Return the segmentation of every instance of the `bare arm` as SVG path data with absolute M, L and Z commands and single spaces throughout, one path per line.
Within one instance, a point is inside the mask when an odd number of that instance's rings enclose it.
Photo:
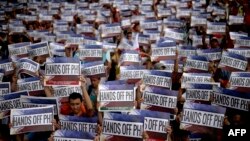
M 86 89 L 86 81 L 82 75 L 80 79 L 81 83 L 81 87 L 84 101 L 85 101 L 86 107 L 88 112 L 91 112 L 87 115 L 92 116 L 93 116 L 94 112 L 93 111 L 93 106 L 90 98 L 88 93 Z

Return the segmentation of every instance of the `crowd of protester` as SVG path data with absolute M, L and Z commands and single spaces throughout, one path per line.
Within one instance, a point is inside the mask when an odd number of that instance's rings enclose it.
M 178 45 L 182 45 L 193 46 L 192 35 L 198 35 L 202 36 L 202 44 L 195 47 L 198 49 L 211 49 L 218 48 L 224 51 L 230 48 L 234 48 L 235 41 L 230 38 L 229 32 L 236 32 L 250 36 L 250 5 L 248 0 L 206 0 L 199 8 L 204 9 L 210 6 L 217 6 L 225 10 L 225 14 L 221 16 L 211 14 L 207 20 L 213 22 L 224 22 L 228 23 L 228 19 L 229 15 L 240 16 L 244 16 L 244 23 L 239 25 L 226 25 L 226 34 L 206 34 L 206 26 L 197 26 L 193 27 L 190 25 L 191 21 L 190 17 L 180 17 L 179 20 L 183 21 L 183 26 L 177 28 L 187 34 L 182 41 L 176 41 Z M 4 27 L 12 21 L 20 19 L 17 15 L 30 15 L 39 14 L 39 9 L 49 9 L 49 2 L 44 2 L 37 8 L 28 6 L 31 3 L 24 3 L 21 7 L 12 1 L 0 2 L 1 22 L 2 28 L 0 34 L 0 40 L 1 54 L 0 59 L 3 60 L 11 58 L 9 54 L 8 45 L 24 42 L 39 43 L 45 39 L 30 35 L 29 32 L 33 30 L 40 31 L 47 31 L 50 33 L 55 34 L 54 26 L 53 22 L 54 21 L 62 19 L 62 3 L 53 16 L 53 21 L 44 21 L 37 20 L 33 21 L 20 20 L 26 29 L 24 32 L 15 33 Z M 103 113 L 98 111 L 99 104 L 97 100 L 98 90 L 98 85 L 106 81 L 112 81 L 119 80 L 120 76 L 120 59 L 122 50 L 116 47 L 112 52 L 104 53 L 103 62 L 107 70 L 107 77 L 85 77 L 84 73 L 81 77 L 81 83 L 82 95 L 75 92 L 69 96 L 70 105 L 68 111 L 64 112 L 72 116 L 82 116 L 89 117 L 98 116 L 98 127 L 95 141 L 100 140 L 100 135 L 102 131 L 102 125 Z M 91 9 L 97 16 L 99 11 L 104 10 L 110 11 L 110 17 L 106 17 L 102 20 L 97 19 L 93 21 L 87 21 L 85 15 L 75 13 L 72 22 L 68 22 L 68 31 L 76 32 L 77 24 L 89 24 L 93 25 L 94 29 L 93 33 L 81 34 L 85 37 L 95 37 L 102 43 L 105 39 L 99 36 L 101 33 L 100 28 L 102 24 L 109 23 L 120 23 L 125 18 L 129 18 L 133 16 L 143 14 L 140 5 L 135 6 L 127 16 L 119 9 L 120 7 L 110 3 L 101 4 L 101 1 L 95 0 L 81 0 L 82 3 L 92 4 L 95 3 L 98 5 L 98 9 Z M 167 138 L 168 141 L 184 141 L 189 140 L 190 131 L 184 130 L 180 126 L 183 105 L 185 102 L 185 90 L 181 86 L 181 82 L 183 71 L 179 72 L 178 63 L 186 60 L 179 60 L 178 54 L 182 53 L 177 50 L 174 67 L 172 74 L 172 86 L 171 90 L 175 90 L 179 92 L 177 99 L 177 103 L 174 115 L 175 119 L 171 121 L 170 125 L 166 126 Z M 114 43 L 118 46 L 124 38 L 131 42 L 138 52 L 141 58 L 141 65 L 150 70 L 163 70 L 167 67 L 158 61 L 151 59 L 151 49 L 155 42 L 150 42 L 149 46 L 140 45 L 136 39 L 139 33 L 143 33 L 143 29 L 139 22 L 134 22 L 127 28 L 122 28 L 120 35 L 109 38 L 109 42 Z M 228 133 L 230 129 L 243 129 L 249 127 L 249 112 L 231 109 L 227 109 L 222 130 L 215 129 L 208 133 L 203 133 L 203 138 L 200 140 L 215 141 L 225 141 L 229 140 Z M 12 123 L 3 123 L 0 127 L 0 141 L 36 141 L 53 140 L 53 132 L 38 132 L 10 136 L 9 129 Z M 229 80 L 231 72 L 222 69 L 218 67 L 219 61 L 210 61 L 208 72 L 212 74 L 212 78 L 211 82 L 218 82 L 222 88 L 230 88 Z M 26 74 L 19 75 L 15 70 L 11 73 L 4 76 L 2 82 L 11 82 L 11 92 L 18 92 L 17 83 L 18 79 L 32 77 Z M 152 0 L 151 9 L 155 15 L 152 19 L 162 20 L 175 16 L 174 14 L 164 17 L 156 16 L 160 6 L 167 6 L 167 0 Z M 141 80 L 137 84 L 135 108 L 140 110 L 140 105 L 143 100 L 142 97 L 145 86 Z M 65 47 L 65 57 L 78 57 L 78 48 L 69 48 Z M 38 56 L 31 59 L 40 64 L 40 69 L 44 71 L 45 67 L 46 57 L 42 56 Z M 199 1 L 187 0 L 180 1 L 176 0 L 177 3 L 186 3 L 186 8 L 191 9 L 195 9 L 195 4 Z M 53 97 L 53 88 L 48 86 L 43 86 L 47 97 Z M 56 129 L 60 129 L 60 124 L 56 116 L 53 123 Z M 129 5 L 134 0 L 123 0 L 123 3 Z M 66 44 L 66 40 L 57 40 L 57 43 Z M 211 104 L 212 99 L 208 102 L 195 101 L 205 104 Z M 68 3 L 73 3 L 77 6 L 78 1 L 73 0 Z M 147 134 L 141 134 L 146 141 L 147 139 Z M 164 32 L 159 30 L 161 37 L 164 37 Z M 6 7 L 10 7 L 12 9 L 6 12 Z M 41 81 L 43 84 L 43 76 L 39 75 Z M 249 67 L 247 67 L 246 73 L 249 71 Z M 13 60 L 13 65 L 15 69 L 15 63 Z M 40 4 L 35 2 L 32 4 Z M 207 42 L 206 38 L 210 39 Z

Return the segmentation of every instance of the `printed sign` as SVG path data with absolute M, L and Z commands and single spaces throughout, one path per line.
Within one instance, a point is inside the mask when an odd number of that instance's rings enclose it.
M 177 101 L 177 96 L 178 92 L 177 91 L 173 91 L 162 88 L 154 87 L 146 87 L 145 91 L 144 89 L 143 98 L 144 99 L 143 102 L 141 104 L 141 109 L 145 109 L 150 110 L 164 112 L 173 112 L 174 108 L 176 107 Z
M 139 115 L 143 117 L 144 117 L 144 131 L 146 132 L 150 139 L 166 140 L 167 139 L 166 126 L 169 124 L 170 114 L 168 113 L 154 111 L 144 110 L 134 110 L 129 113 L 131 115 Z
M 87 132 L 78 131 L 66 130 L 56 130 L 54 134 L 54 141 L 60 141 L 64 140 L 71 141 L 93 141 L 95 137 L 95 134 Z
M 100 102 L 99 111 L 129 111 L 132 109 L 134 109 L 135 93 L 135 89 L 136 89 L 134 85 L 99 85 L 99 89 L 98 100 Z
M 56 98 L 52 97 L 44 97 L 28 96 L 23 96 L 22 94 L 20 101 L 24 109 L 25 108 L 41 107 L 51 106 L 51 105 L 53 106 L 54 114 L 56 115 L 58 114 L 57 109 L 57 102 Z
M 214 87 L 213 90 L 214 90 L 213 97 L 213 104 L 214 104 L 222 106 L 239 110 L 245 111 L 249 111 L 249 106 L 248 106 L 250 102 L 250 97 L 249 95 L 245 93 L 241 93 L 237 91 L 233 90 L 226 89 L 219 87 Z
M 48 107 L 30 108 L 16 109 L 12 109 L 11 112 L 10 119 L 13 126 L 10 129 L 10 134 L 12 135 L 25 133 L 30 132 L 52 131 L 53 131 L 54 128 L 52 124 L 53 119 L 53 106 L 46 106 Z
M 45 74 L 44 85 L 47 86 L 80 86 L 80 73 L 81 75 L 80 66 L 80 60 L 76 58 L 59 57 L 57 58 L 47 58 L 45 68 Z
M 28 91 L 29 95 L 32 96 L 45 96 L 45 93 L 44 88 L 41 82 L 40 78 L 36 77 L 29 77 L 31 78 L 19 79 L 17 82 L 17 89 L 20 91 Z
M 222 55 L 222 57 L 219 64 L 219 67 L 227 70 L 230 71 L 236 70 L 241 71 L 245 71 L 248 65 L 248 63 L 245 57 L 240 55 L 228 52 L 223 52 Z
M 220 129 L 222 129 L 223 126 L 224 116 L 226 109 L 226 108 L 221 107 L 195 103 L 191 103 L 185 102 L 183 112 L 183 116 L 181 122 L 181 123 L 195 125 Z
M 7 94 L 11 92 L 11 87 L 10 82 L 0 82 L 0 96 L 3 95 Z
M 173 74 L 166 72 L 154 70 L 146 72 L 145 73 L 145 74 L 143 78 L 143 82 L 147 85 L 156 86 L 166 88 L 170 88 L 170 90 L 172 86 L 171 75 Z
M 28 95 L 27 91 L 20 91 L 18 92 L 10 93 L 3 95 L 0 96 L 0 119 L 2 119 L 9 116 L 10 115 L 10 111 L 11 109 L 15 109 L 22 108 L 22 106 L 20 102 L 20 96 L 23 95 Z
M 137 139 L 138 141 L 142 141 L 143 123 L 143 119 L 141 116 L 135 115 L 126 115 L 113 113 L 109 113 L 105 112 L 104 114 L 103 125 L 102 123 L 103 127 L 101 138 L 105 140 L 107 139 L 111 140 L 115 140 L 124 141 L 133 140 Z

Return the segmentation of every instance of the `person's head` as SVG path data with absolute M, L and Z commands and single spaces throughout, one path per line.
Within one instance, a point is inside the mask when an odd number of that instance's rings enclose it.
M 82 102 L 83 101 L 82 97 L 80 93 L 72 92 L 74 93 L 70 94 L 69 98 L 69 102 L 71 110 L 73 113 L 73 114 L 77 114 L 81 112 L 81 108 Z
M 98 88 L 98 86 L 100 82 L 100 77 L 91 77 L 90 80 L 91 80 L 91 84 L 93 88 Z
M 210 43 L 211 47 L 211 48 L 215 48 L 219 47 L 219 42 L 216 38 L 212 38 Z
M 241 115 L 237 114 L 233 116 L 233 124 L 235 125 L 239 125 L 241 121 Z
M 132 40 L 132 32 L 130 30 L 127 34 L 127 36 L 128 40 Z

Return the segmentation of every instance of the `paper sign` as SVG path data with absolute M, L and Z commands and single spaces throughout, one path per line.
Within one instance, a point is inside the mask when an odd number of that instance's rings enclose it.
M 17 89 L 20 91 L 28 91 L 29 95 L 32 96 L 45 96 L 45 94 L 44 87 L 42 86 L 40 78 L 36 77 L 29 77 L 31 78 L 19 79 L 17 82 Z
M 191 103 L 187 103 L 187 101 L 184 105 L 183 113 L 183 117 L 182 118 L 181 123 L 184 123 L 193 125 L 197 125 L 202 126 L 215 128 L 220 129 L 222 129 L 223 126 L 224 116 L 226 110 L 227 109 L 222 107 L 216 106 L 212 106 L 203 104 Z
M 135 91 L 135 86 L 133 85 L 100 85 L 99 88 L 98 98 L 97 98 L 100 103 L 99 111 L 129 111 L 132 109 L 134 109 Z
M 248 63 L 245 57 L 237 54 L 227 52 L 223 52 L 222 55 L 222 57 L 220 61 L 219 66 L 220 68 L 224 68 L 230 71 L 235 70 L 235 69 L 238 70 L 245 71 L 247 67 Z
M 10 82 L 0 82 L 0 95 L 4 95 L 10 93 L 11 91 L 11 89 Z
M 47 86 L 57 85 L 58 86 L 69 86 L 67 85 L 75 86 L 79 86 L 80 84 L 80 73 L 81 75 L 80 67 L 80 63 L 79 59 L 74 58 L 60 57 L 57 58 L 47 58 L 45 68 L 45 76 L 44 85 Z
M 12 135 L 30 132 L 31 132 L 52 131 L 54 128 L 52 124 L 53 119 L 53 106 L 49 106 L 45 107 L 31 108 L 15 109 L 12 109 L 10 119 L 13 126 L 14 127 L 10 128 L 10 134 Z
M 104 113 L 103 127 L 102 134 L 101 138 L 105 139 L 109 139 L 115 140 L 119 139 L 120 141 L 124 141 L 137 139 L 138 140 L 142 140 L 143 124 L 143 118 L 139 117 L 141 116 L 133 115 L 127 115 L 111 113 Z
M 28 92 L 26 91 L 20 91 L 18 92 L 10 93 L 3 95 L 0 96 L 0 119 L 2 119 L 9 116 L 10 115 L 10 111 L 11 109 L 15 109 L 22 108 L 22 106 L 20 102 L 20 96 L 23 95 L 28 95 Z
M 248 111 L 249 110 L 248 106 L 250 102 L 250 96 L 244 93 L 240 93 L 240 92 L 234 90 L 230 90 L 218 87 L 214 87 L 213 100 L 213 104 L 214 104 L 226 107 L 240 110 L 244 111 Z

